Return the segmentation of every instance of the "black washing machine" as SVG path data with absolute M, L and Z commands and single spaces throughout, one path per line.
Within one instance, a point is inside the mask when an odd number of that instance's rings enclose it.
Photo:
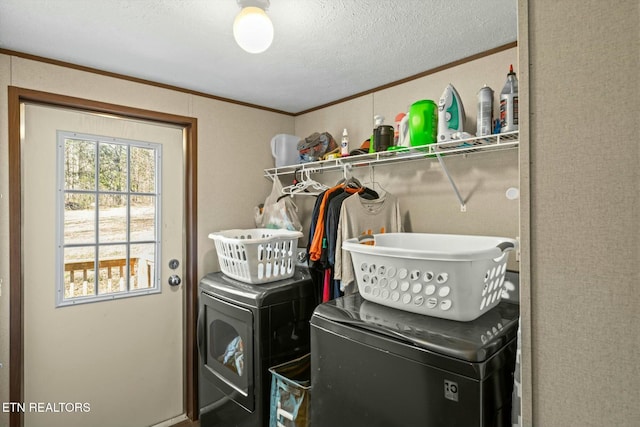
M 309 320 L 316 305 L 315 296 L 309 274 L 305 269 L 298 268 L 292 278 L 264 284 L 252 285 L 232 279 L 219 272 L 206 275 L 199 284 L 198 348 L 200 357 L 199 374 L 200 426 L 204 427 L 215 426 L 233 427 L 248 426 L 262 427 L 268 425 L 271 378 L 268 368 L 296 358 L 310 351 L 310 339 Z
M 311 320 L 311 426 L 316 427 L 332 427 L 336 426 L 369 427 L 419 426 L 426 427 L 467 427 L 510 426 L 513 380 L 519 312 L 518 304 L 504 301 L 474 321 L 460 322 L 406 312 L 367 301 L 355 293 L 318 306 Z

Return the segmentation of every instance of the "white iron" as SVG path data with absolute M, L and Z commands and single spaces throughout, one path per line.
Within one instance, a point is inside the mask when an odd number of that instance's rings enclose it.
M 450 83 L 445 89 L 439 101 L 438 108 L 438 137 L 437 142 L 441 142 L 455 139 L 454 134 L 462 133 L 465 120 L 465 115 L 464 108 L 459 95 L 453 86 Z

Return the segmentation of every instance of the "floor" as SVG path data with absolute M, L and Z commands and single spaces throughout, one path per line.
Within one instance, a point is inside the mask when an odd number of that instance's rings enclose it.
M 185 420 L 173 426 L 174 427 L 198 427 L 200 426 L 200 422 L 198 421 Z

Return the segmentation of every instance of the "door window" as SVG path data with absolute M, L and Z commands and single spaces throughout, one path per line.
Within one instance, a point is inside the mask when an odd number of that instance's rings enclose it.
M 161 145 L 158 144 L 59 131 L 57 141 L 58 190 L 57 267 L 57 305 L 62 306 L 160 292 L 159 278 L 160 218 L 160 172 Z

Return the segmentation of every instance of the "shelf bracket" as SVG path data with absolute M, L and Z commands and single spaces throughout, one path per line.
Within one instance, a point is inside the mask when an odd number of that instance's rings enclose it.
M 448 170 L 446 167 L 444 162 L 440 154 L 436 151 L 436 156 L 439 162 L 442 169 L 449 181 L 460 204 L 460 212 L 466 212 L 466 206 L 465 202 L 462 198 L 459 191 Z

